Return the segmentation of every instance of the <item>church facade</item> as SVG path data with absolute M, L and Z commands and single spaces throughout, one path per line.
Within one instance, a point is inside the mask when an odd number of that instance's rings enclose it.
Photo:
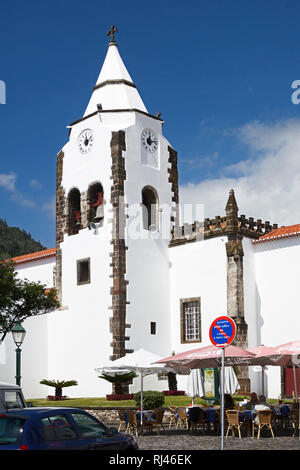
M 209 344 L 208 328 L 216 317 L 227 314 L 235 320 L 238 329 L 235 344 L 247 348 L 263 344 L 271 346 L 297 339 L 300 323 L 298 308 L 298 280 L 300 276 L 300 225 L 284 227 L 240 214 L 233 189 L 220 203 L 220 215 L 181 226 L 176 151 L 163 135 L 163 121 L 160 115 L 149 114 L 120 56 L 112 27 L 107 55 L 83 117 L 70 124 L 68 141 L 57 155 L 56 206 L 56 248 L 14 258 L 16 269 L 21 277 L 43 282 L 49 287 L 55 287 L 61 306 L 56 312 L 27 320 L 24 324 L 27 334 L 22 350 L 22 383 L 26 397 L 42 397 L 52 392 L 38 383 L 43 379 L 77 379 L 79 386 L 67 390 L 69 396 L 104 396 L 111 391 L 111 385 L 97 377 L 95 368 L 142 348 L 164 356 Z M 289 382 L 290 370 L 269 367 L 264 378 L 269 398 L 290 394 Z M 14 346 L 10 337 L 0 347 L 0 375 L 2 380 L 14 381 Z M 261 391 L 261 368 L 239 368 L 241 391 Z M 166 390 L 168 382 L 149 375 L 145 387 Z M 186 376 L 178 377 L 178 388 L 185 390 Z M 129 391 L 138 391 L 139 384 L 134 382 Z

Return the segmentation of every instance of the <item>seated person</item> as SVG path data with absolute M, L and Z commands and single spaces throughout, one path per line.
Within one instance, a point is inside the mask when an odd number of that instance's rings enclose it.
M 233 399 L 231 395 L 229 394 L 224 394 L 224 409 L 226 410 L 233 409 L 235 408 L 235 404 Z
M 266 398 L 264 395 L 260 395 L 259 400 L 259 401 L 254 407 L 253 411 L 254 413 L 262 410 L 269 410 L 271 409 L 269 405 L 266 402 Z M 259 423 L 259 420 L 258 415 L 256 415 L 255 420 L 255 422 Z
M 203 411 L 202 408 L 198 407 L 194 407 L 190 409 L 189 408 L 188 413 L 187 411 L 189 423 L 192 422 L 197 422 L 198 419 L 200 415 Z
M 252 392 L 250 396 L 250 399 L 248 403 L 249 406 L 256 406 L 254 405 L 258 404 L 258 400 L 259 401 L 256 393 L 254 392 Z
M 266 397 L 264 395 L 260 395 L 259 398 L 259 403 L 257 404 L 262 405 L 263 405 L 267 407 L 267 408 L 271 408 L 270 407 L 267 403 L 266 401 Z

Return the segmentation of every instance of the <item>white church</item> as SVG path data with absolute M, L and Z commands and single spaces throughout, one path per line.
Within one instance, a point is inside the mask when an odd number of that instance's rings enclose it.
M 43 379 L 78 380 L 78 386 L 64 390 L 71 397 L 102 397 L 111 392 L 111 385 L 97 376 L 95 369 L 141 348 L 165 357 L 172 354 L 210 344 L 209 327 L 215 318 L 222 315 L 230 315 L 237 324 L 236 344 L 243 347 L 272 346 L 299 339 L 300 224 L 284 227 L 240 214 L 233 189 L 220 202 L 220 215 L 181 225 L 178 182 L 177 153 L 163 134 L 163 121 L 160 114 L 150 115 L 119 54 L 112 26 L 107 54 L 84 115 L 69 125 L 69 139 L 57 156 L 56 203 L 56 248 L 13 258 L 19 277 L 41 282 L 55 288 L 61 306 L 57 311 L 29 319 L 23 324 L 27 333 L 22 348 L 22 385 L 26 399 L 44 397 L 54 391 L 38 383 Z M 269 366 L 265 373 L 265 391 L 268 397 L 291 396 L 292 369 Z M 0 348 L 0 381 L 15 382 L 15 347 L 11 334 L 7 336 Z M 261 392 L 261 369 L 245 368 L 239 379 L 241 390 Z M 168 390 L 168 382 L 153 375 L 146 378 L 145 389 Z M 177 375 L 178 389 L 185 390 L 186 376 Z M 139 383 L 135 380 L 130 387 L 130 393 L 139 390 Z

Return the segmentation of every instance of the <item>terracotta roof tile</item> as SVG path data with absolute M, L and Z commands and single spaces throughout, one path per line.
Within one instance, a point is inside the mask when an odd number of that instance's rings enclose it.
M 289 238 L 293 237 L 300 236 L 300 224 L 294 224 L 296 225 L 284 226 L 280 227 L 262 236 L 257 240 L 253 241 L 254 244 L 258 244 L 260 243 L 274 241 L 276 240 Z
M 48 257 L 55 256 L 56 252 L 56 248 L 52 248 L 44 250 L 15 257 L 12 258 L 12 261 L 17 264 L 22 263 L 28 262 L 39 259 Z

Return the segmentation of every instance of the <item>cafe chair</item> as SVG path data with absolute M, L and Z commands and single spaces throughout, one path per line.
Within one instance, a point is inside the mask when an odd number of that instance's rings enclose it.
M 188 430 L 188 416 L 186 410 L 187 409 L 181 408 L 177 408 L 177 412 L 178 416 L 177 421 L 176 428 L 180 427 L 181 429 L 181 425 L 185 426 Z
M 131 431 L 136 433 L 136 436 L 138 436 L 138 423 L 137 419 L 136 412 L 135 410 L 128 410 L 126 411 L 127 419 L 127 424 L 125 433 L 131 434 Z
M 241 439 L 241 426 L 243 426 L 243 422 L 239 422 L 239 411 L 234 409 L 230 410 L 226 410 L 225 412 L 227 420 L 227 428 L 226 437 L 227 439 L 230 429 L 232 432 L 232 436 L 235 437 L 235 429 L 238 431 L 239 439 Z
M 171 427 L 174 422 L 175 427 L 176 426 L 177 420 L 177 411 L 175 406 L 169 406 L 170 413 L 171 413 L 169 421 L 169 428 Z
M 146 427 L 153 429 L 153 427 L 156 428 L 157 433 L 159 436 L 159 426 L 160 428 L 161 426 L 164 431 L 163 420 L 165 410 L 163 409 L 155 409 L 154 412 L 155 418 L 147 421 L 147 420 L 143 423 L 143 427 L 148 428 Z
M 296 435 L 298 430 L 300 430 L 299 419 L 299 404 L 294 403 L 292 408 L 291 415 L 292 425 L 294 429 L 293 436 L 294 438 Z
M 214 419 L 213 424 L 215 433 L 218 434 L 220 432 L 221 426 L 220 409 L 219 407 L 217 410 L 216 408 L 214 415 Z M 225 418 L 226 420 L 226 416 L 225 414 Z
M 257 412 L 257 415 L 254 419 L 252 423 L 252 436 L 254 439 L 255 429 L 258 428 L 258 432 L 257 439 L 261 438 L 260 437 L 261 430 L 265 427 L 269 429 L 273 438 L 274 438 L 274 435 L 271 422 L 272 418 L 272 410 L 261 410 Z
M 190 432 L 197 430 L 197 426 L 199 426 L 204 434 L 205 432 L 205 427 L 206 423 L 205 418 L 205 414 L 203 409 L 199 407 L 195 407 L 190 410 L 188 419 L 189 419 L 188 423 L 189 423 Z
M 126 432 L 126 428 L 128 423 L 126 412 L 123 410 L 118 410 L 118 414 L 120 422 L 118 429 L 118 431 L 119 433 L 122 428 L 123 425 Z
M 288 406 L 283 406 L 279 409 L 275 409 L 277 408 L 273 406 L 272 408 L 273 412 L 272 419 L 273 423 L 276 427 L 280 424 L 284 429 L 289 423 L 290 413 L 290 410 Z

